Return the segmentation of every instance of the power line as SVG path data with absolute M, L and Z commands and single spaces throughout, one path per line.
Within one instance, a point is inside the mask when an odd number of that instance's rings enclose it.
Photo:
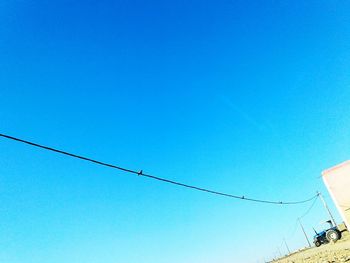
M 309 245 L 310 246 L 311 246 L 304 229 L 302 225 L 300 220 L 305 217 L 305 216 L 309 214 L 310 210 L 311 211 L 315 204 L 319 196 L 319 193 L 313 197 L 314 201 L 312 203 L 304 213 L 305 214 L 303 214 L 295 220 L 295 222 L 294 226 L 290 232 L 291 234 L 287 236 L 291 239 L 295 234 L 297 229 L 298 223 L 299 223 L 302 228 L 302 230 L 306 238 Z
M 296 231 L 297 227 L 298 221 L 303 218 L 307 215 L 308 215 L 310 211 L 311 211 L 315 204 L 319 196 L 319 195 L 318 193 L 315 197 L 314 195 L 314 200 L 310 206 L 302 216 L 298 217 L 295 221 L 295 223 L 292 234 L 289 236 L 292 236 L 293 237 Z
M 299 219 L 301 219 L 305 217 L 311 210 L 314 206 L 316 202 L 318 197 L 319 197 L 319 194 L 318 194 L 313 198 L 315 198 L 313 202 L 309 208 L 303 215 L 298 218 Z
M 130 173 L 156 180 L 167 183 L 172 184 L 183 187 L 208 193 L 227 197 L 237 199 L 254 202 L 273 204 L 280 205 L 292 205 L 305 203 L 314 200 L 315 196 L 304 200 L 298 201 L 282 202 L 284 201 L 272 201 L 259 199 L 249 198 L 244 196 L 240 196 L 212 190 L 204 188 L 182 183 L 148 174 L 145 173 L 141 170 L 138 171 L 125 168 L 115 165 L 96 160 L 86 157 L 78 155 L 46 146 L 18 138 L 3 134 L 0 134 L 0 136 L 8 139 L 23 143 L 46 150 L 51 151 L 72 157 L 91 162 L 100 165 Z
M 295 221 L 294 227 L 291 229 L 293 230 L 289 232 L 292 233 L 288 235 L 290 238 L 293 237 L 296 232 L 297 227 L 298 223 L 298 219 L 299 220 L 303 218 L 308 214 L 309 214 L 309 213 L 314 206 L 316 202 L 318 197 L 319 197 L 318 193 L 317 195 L 313 197 L 314 201 L 312 203 L 308 208 L 304 214 L 298 217 Z
M 295 233 L 296 233 L 297 225 L 298 221 L 296 220 L 295 219 L 295 223 L 292 231 L 290 232 L 291 234 L 287 236 L 290 238 L 294 237 Z

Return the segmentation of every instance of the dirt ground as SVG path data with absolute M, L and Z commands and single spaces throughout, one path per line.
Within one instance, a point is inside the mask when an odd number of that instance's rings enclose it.
M 343 236 L 341 240 L 340 240 L 335 243 L 331 243 L 318 247 L 314 247 L 297 252 L 293 253 L 290 255 L 281 259 L 272 261 L 270 262 L 287 263 L 331 263 L 346 262 L 350 263 L 350 236 L 349 232 L 343 232 Z

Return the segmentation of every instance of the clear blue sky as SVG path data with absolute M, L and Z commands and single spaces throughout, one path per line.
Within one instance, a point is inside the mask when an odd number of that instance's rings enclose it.
M 350 152 L 350 15 L 350 4 L 345 1 L 214 1 L 1 1 L 0 6 L 0 128 L 1 132 L 134 169 L 140 169 L 158 176 L 249 197 L 277 200 L 299 200 L 313 195 L 320 189 L 330 201 L 319 175 L 322 170 L 350 158 Z M 306 244 L 299 229 L 293 231 L 296 217 L 305 212 L 310 204 L 292 207 L 265 205 L 239 201 L 179 188 L 0 139 L 0 261 L 9 263 L 114 262 L 138 263 L 241 262 L 258 262 L 274 256 L 285 235 L 292 250 Z M 312 236 L 312 227 L 320 228 L 319 222 L 328 218 L 318 202 L 304 221 L 308 233 Z

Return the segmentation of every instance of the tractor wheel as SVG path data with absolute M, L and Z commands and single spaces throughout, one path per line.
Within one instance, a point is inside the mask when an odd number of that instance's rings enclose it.
M 316 247 L 317 247 L 321 246 L 321 242 L 319 241 L 315 241 L 314 243 Z
M 326 237 L 329 242 L 333 241 L 334 242 L 335 242 L 340 239 L 340 236 L 338 231 L 331 229 L 332 230 L 328 230 L 326 233 Z

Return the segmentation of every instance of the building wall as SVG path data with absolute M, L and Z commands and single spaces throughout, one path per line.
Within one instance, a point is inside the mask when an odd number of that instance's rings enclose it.
M 350 160 L 340 164 L 336 166 L 322 172 L 322 176 L 325 184 L 339 212 L 348 230 L 350 230 Z

